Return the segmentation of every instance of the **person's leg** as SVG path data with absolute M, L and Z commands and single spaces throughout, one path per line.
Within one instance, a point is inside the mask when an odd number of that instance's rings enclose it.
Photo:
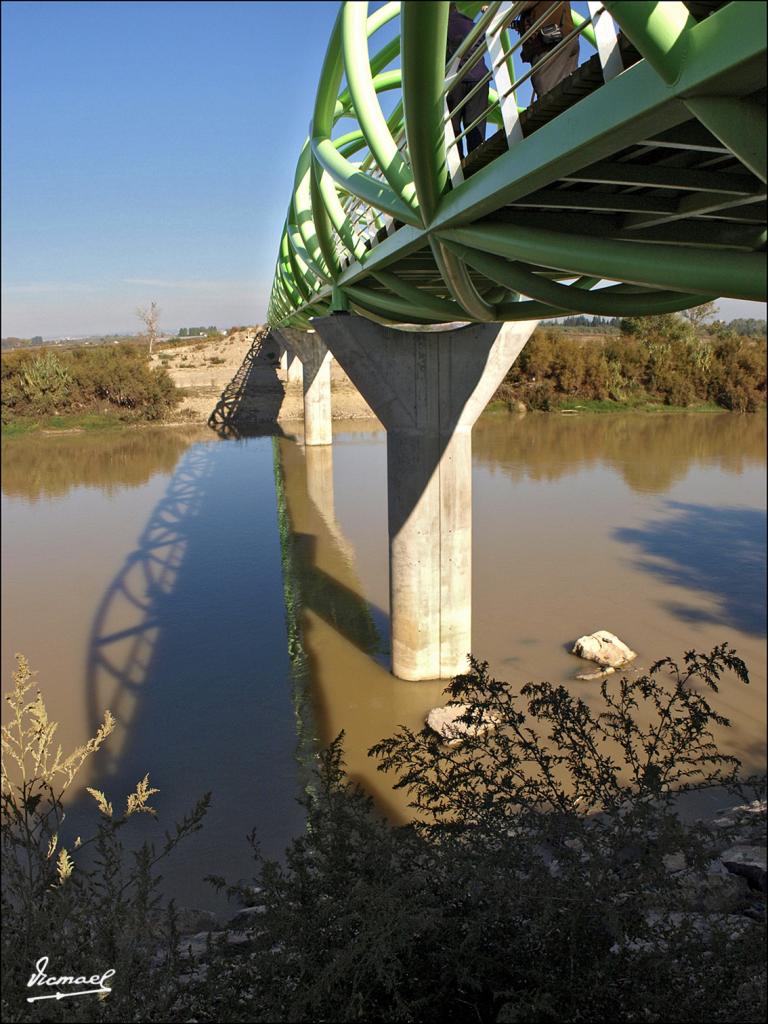
M 468 102 L 463 109 L 463 122 L 465 127 L 471 124 L 479 117 L 487 111 L 489 96 L 489 83 L 485 83 Z M 467 155 L 477 148 L 485 139 L 486 116 L 482 118 L 467 134 Z M 475 88 L 473 83 L 470 87 Z
M 532 73 L 531 80 L 538 101 L 549 92 L 562 80 L 574 72 L 578 66 L 579 48 L 578 36 L 572 40 L 565 49 L 560 52 L 541 69 Z

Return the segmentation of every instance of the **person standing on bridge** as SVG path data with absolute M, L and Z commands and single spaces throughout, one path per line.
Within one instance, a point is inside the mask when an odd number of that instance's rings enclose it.
M 480 58 L 463 75 L 461 79 L 448 95 L 447 100 L 454 132 L 457 137 L 463 130 L 469 129 L 464 137 L 467 155 L 480 145 L 485 139 L 486 116 L 489 96 L 489 71 L 484 61 Z M 456 50 L 464 41 L 474 26 L 473 20 L 460 12 L 456 4 L 451 2 L 450 7 L 447 40 L 447 62 L 451 59 Z M 485 46 L 485 38 L 482 34 L 478 41 L 459 61 L 459 72 L 476 53 L 478 49 Z M 458 156 L 464 159 L 464 149 L 460 138 L 457 143 Z M 458 105 L 472 92 L 472 96 L 457 110 Z M 485 78 L 484 84 L 478 85 Z
M 534 66 L 575 29 L 570 2 L 555 3 L 546 2 L 526 2 L 520 14 L 513 22 L 513 26 L 521 36 L 528 32 L 541 17 L 543 21 L 523 44 L 521 50 L 521 59 Z M 575 71 L 578 65 L 579 49 L 579 37 L 577 34 L 543 66 L 530 74 L 537 101 L 541 99 L 561 81 Z

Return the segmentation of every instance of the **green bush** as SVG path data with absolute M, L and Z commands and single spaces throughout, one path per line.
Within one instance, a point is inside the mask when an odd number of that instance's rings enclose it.
M 721 334 L 714 342 L 709 384 L 709 397 L 723 407 L 740 412 L 752 412 L 765 404 L 766 390 L 766 352 L 765 345 L 727 331 Z
M 158 852 L 145 845 L 128 859 L 118 835 L 135 813 L 151 812 L 149 779 L 142 780 L 120 816 L 102 791 L 89 789 L 101 818 L 94 838 L 82 844 L 65 835 L 61 797 L 84 761 L 110 735 L 110 715 L 93 740 L 67 757 L 57 751 L 41 697 L 30 700 L 31 674 L 21 658 L 3 737 L 4 757 L 29 766 L 20 783 L 3 774 L 3 1019 L 31 1020 L 23 1001 L 30 964 L 48 952 L 60 973 L 117 969 L 107 1000 L 50 1002 L 35 1019 L 66 1021 L 290 1021 L 517 1022 L 751 1022 L 765 1019 L 765 930 L 751 918 L 701 907 L 708 863 L 729 835 L 700 823 L 684 825 L 674 810 L 678 795 L 722 786 L 744 797 L 737 759 L 717 750 L 712 730 L 730 724 L 710 703 L 726 673 L 747 684 L 744 662 L 725 643 L 707 655 L 687 652 L 682 668 L 665 658 L 644 674 L 602 682 L 599 702 L 586 703 L 561 686 L 528 683 L 518 694 L 476 662 L 446 690 L 470 731 L 462 743 L 447 746 L 430 730 L 401 729 L 369 752 L 411 797 L 415 823 L 393 828 L 344 772 L 341 735 L 321 756 L 303 799 L 308 825 L 280 863 L 262 857 L 252 835 L 257 872 L 253 885 L 212 882 L 253 909 L 238 944 L 208 942 L 205 969 L 180 957 L 174 909 L 161 915 L 153 864 L 201 825 L 205 798 Z
M 145 349 L 141 346 L 127 344 L 116 346 L 80 347 L 56 352 L 49 350 L 39 353 L 20 351 L 2 355 L 2 418 L 4 425 L 20 418 L 31 418 L 55 414 L 100 412 L 109 411 L 124 419 L 155 421 L 163 418 L 178 400 L 173 382 L 164 367 L 151 368 Z
M 765 404 L 766 347 L 762 341 L 740 336 L 719 325 L 703 334 L 689 321 L 675 314 L 621 319 L 619 332 L 597 340 L 583 340 L 553 326 L 535 331 L 495 396 L 505 401 L 523 400 L 528 408 L 538 410 L 558 409 L 565 400 L 579 399 L 598 401 L 607 399 L 635 405 L 644 401 L 684 407 L 698 403 L 713 402 L 728 410 L 753 412 Z
M 190 992 L 189 1013 L 200 1021 L 419 1021 L 423 1022 L 758 1021 L 765 1008 L 762 928 L 746 919 L 711 916 L 702 930 L 695 897 L 716 843 L 704 825 L 683 826 L 673 810 L 674 793 L 736 783 L 738 763 L 715 748 L 710 726 L 727 724 L 706 698 L 726 670 L 747 681 L 744 664 L 724 645 L 706 656 L 689 653 L 682 669 L 668 661 L 658 662 L 646 676 L 603 684 L 599 712 L 558 685 L 528 684 L 518 696 L 477 662 L 448 688 L 451 700 L 465 707 L 464 722 L 480 728 L 459 746 L 445 746 L 431 730 L 399 732 L 370 751 L 411 796 L 417 823 L 395 830 L 379 817 L 369 800 L 344 774 L 341 736 L 322 757 L 315 789 L 306 796 L 307 833 L 290 845 L 284 864 L 267 860 L 255 849 L 258 871 L 253 886 L 228 889 L 254 907 L 251 951 L 238 959 L 223 951 L 215 952 L 208 979 Z M 666 869 L 668 857 L 680 858 L 685 869 L 675 874 Z M 490 715 L 496 724 L 491 734 L 482 726 Z

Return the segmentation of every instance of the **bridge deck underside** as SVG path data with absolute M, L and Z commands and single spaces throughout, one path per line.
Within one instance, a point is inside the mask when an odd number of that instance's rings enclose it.
M 407 322 L 408 295 L 400 294 L 398 311 L 392 290 L 394 279 L 434 300 L 451 300 L 445 277 L 434 256 L 432 239 L 461 228 L 557 233 L 588 250 L 594 241 L 643 243 L 639 248 L 655 247 L 660 261 L 670 262 L 669 246 L 676 246 L 682 257 L 758 253 L 765 251 L 766 183 L 691 112 L 685 95 L 664 95 L 655 88 L 655 77 L 630 42 L 620 34 L 618 38 L 625 74 L 606 85 L 597 53 L 540 100 L 519 114 L 523 138 L 510 150 L 503 130 L 489 138 L 462 163 L 464 183 L 456 183 L 456 204 L 449 193 L 437 219 L 426 231 L 395 222 L 366 243 L 366 253 L 358 262 L 346 257 L 338 283 L 348 294 L 352 310 L 376 319 Z M 693 95 L 736 98 L 764 129 L 766 98 L 764 53 L 759 61 L 754 56 L 697 82 Z M 515 268 L 543 280 L 572 281 L 580 275 L 564 273 L 564 263 L 522 257 L 491 248 L 487 251 L 514 261 Z M 478 294 L 489 304 L 503 302 L 508 313 L 517 291 L 494 280 L 468 260 L 465 267 Z M 697 290 L 657 279 L 651 286 L 627 273 L 612 277 L 630 291 L 655 288 L 680 295 Z M 610 105 L 601 99 L 627 76 L 618 106 L 632 107 L 635 113 L 602 125 Z M 732 17 L 733 4 L 691 2 L 686 5 L 697 19 Z M 559 305 L 553 299 L 525 304 L 536 318 L 589 310 Z M 758 297 L 724 290 L 701 290 L 703 302 L 717 294 Z M 440 322 L 448 318 L 423 313 L 412 322 Z M 477 184 L 471 202 L 462 206 L 458 199 Z M 592 279 L 612 279 L 604 270 Z M 536 296 L 519 287 L 521 296 Z M 311 301 L 304 306 L 311 317 Z
M 764 248 L 766 221 L 766 187 L 728 149 L 693 117 L 672 128 L 619 150 L 610 161 L 589 165 L 517 199 L 474 223 L 490 222 L 549 229 L 582 236 L 751 252 Z M 533 106 L 520 117 L 525 138 L 602 84 L 602 72 L 595 56 L 542 102 Z M 426 238 L 423 247 L 387 264 L 386 270 L 431 294 L 442 297 L 447 293 Z M 467 180 L 508 150 L 504 133 L 500 130 L 470 155 L 463 166 Z M 529 264 L 527 270 L 555 279 L 563 275 Z M 476 288 L 487 290 L 488 280 L 469 270 Z M 763 88 L 748 98 L 764 107 L 767 93 Z M 385 295 L 386 291 L 371 278 L 364 281 L 365 287 Z
M 609 164 L 602 163 L 556 181 L 497 210 L 489 220 L 608 238 L 748 251 L 762 248 L 766 223 L 766 187 L 728 149 L 693 117 L 674 128 L 642 140 L 617 152 Z M 603 85 L 603 72 L 596 53 L 547 95 L 520 114 L 524 139 Z M 431 294 L 443 296 L 446 289 L 426 241 L 425 247 L 386 268 Z M 499 130 L 466 158 L 462 169 L 467 180 L 508 150 L 504 132 Z M 630 67 L 641 57 L 625 38 L 619 37 L 624 67 Z M 719 3 L 687 5 L 701 16 L 724 5 Z M 763 107 L 766 103 L 766 90 L 762 88 L 748 97 Z M 470 270 L 474 285 L 487 288 L 487 281 Z M 373 291 L 384 291 L 374 281 L 365 283 Z M 557 278 L 535 266 L 529 267 L 534 272 Z

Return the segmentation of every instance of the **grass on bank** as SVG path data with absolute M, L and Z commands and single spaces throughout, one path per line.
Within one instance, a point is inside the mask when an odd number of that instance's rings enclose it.
M 93 413 L 89 414 L 54 415 L 37 418 L 20 418 L 2 426 L 2 438 L 25 437 L 34 434 L 84 432 L 105 432 L 121 430 L 133 424 L 115 415 Z

